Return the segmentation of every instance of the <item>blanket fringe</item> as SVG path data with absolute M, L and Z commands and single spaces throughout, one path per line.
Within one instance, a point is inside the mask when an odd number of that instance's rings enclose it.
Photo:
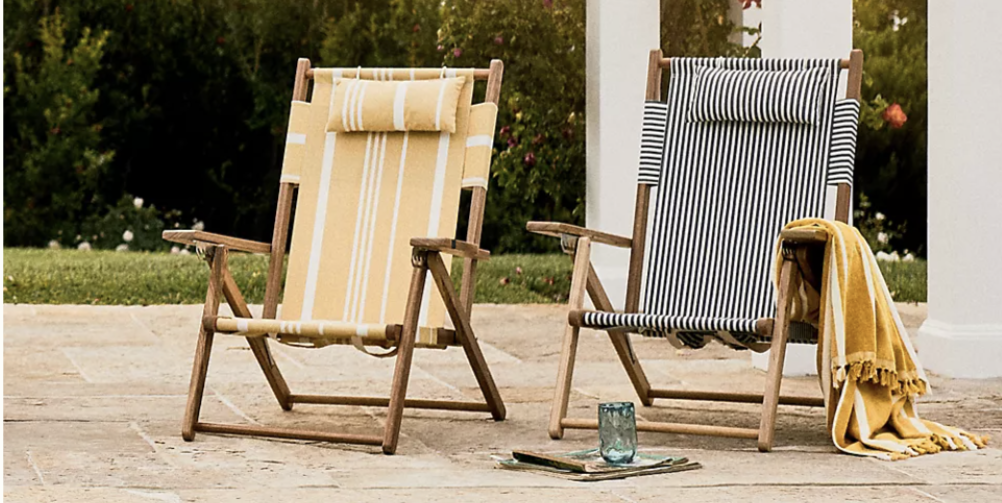
M 898 371 L 883 364 L 870 360 L 853 362 L 840 366 L 835 370 L 836 382 L 843 382 L 848 379 L 857 382 L 870 382 L 885 387 L 890 387 L 893 392 L 898 392 L 909 395 L 924 395 L 927 391 L 927 383 L 918 376 L 917 372 L 907 372 L 899 374 Z

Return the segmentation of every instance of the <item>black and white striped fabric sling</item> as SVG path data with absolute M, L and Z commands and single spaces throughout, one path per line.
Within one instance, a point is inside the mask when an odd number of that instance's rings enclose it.
M 827 187 L 852 180 L 859 105 L 855 100 L 837 100 L 839 60 L 799 60 L 672 58 L 667 103 L 649 102 L 645 105 L 638 183 L 656 187 L 652 211 L 654 220 L 646 252 L 641 313 L 584 312 L 580 324 L 594 328 L 618 328 L 669 339 L 676 346 L 701 347 L 714 338 L 734 347 L 764 350 L 768 338 L 755 330 L 757 321 L 775 316 L 775 296 L 771 271 L 776 236 L 787 222 L 800 218 L 824 216 L 826 205 L 834 206 L 834 200 L 826 200 Z M 797 343 L 816 343 L 817 331 L 808 324 L 792 324 L 789 341 Z

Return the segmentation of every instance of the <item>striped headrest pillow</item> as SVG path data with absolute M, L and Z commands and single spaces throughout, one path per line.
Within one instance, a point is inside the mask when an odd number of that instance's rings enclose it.
M 461 92 L 466 79 L 461 77 L 407 81 L 379 81 L 355 79 L 345 79 L 337 81 L 331 110 L 326 130 L 330 132 L 353 132 L 360 131 L 375 132 L 398 131 L 441 131 L 454 133 L 456 128 L 456 115 Z
M 696 66 L 695 71 L 696 77 L 693 95 L 688 117 L 689 122 L 718 122 L 722 121 L 741 122 L 818 124 L 821 91 L 826 82 L 826 68 L 787 71 L 735 70 L 702 66 Z

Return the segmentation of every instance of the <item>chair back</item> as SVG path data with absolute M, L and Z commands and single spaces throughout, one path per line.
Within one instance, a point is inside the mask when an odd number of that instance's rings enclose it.
M 774 316 L 775 294 L 770 273 L 777 235 L 787 221 L 808 217 L 833 217 L 837 183 L 851 183 L 859 106 L 857 100 L 836 100 L 840 69 L 840 60 L 785 60 L 718 58 L 671 58 L 666 102 L 648 102 L 645 107 L 639 182 L 656 187 L 653 207 L 653 224 L 647 244 L 641 312 L 689 318 L 696 327 L 702 318 L 735 319 L 735 331 L 754 332 L 748 320 Z
M 495 103 L 472 104 L 475 72 L 471 69 L 314 69 L 311 101 L 293 101 L 281 181 L 299 185 L 280 320 L 329 320 L 355 323 L 402 324 L 412 269 L 410 239 L 417 237 L 455 237 L 462 187 L 486 186 L 497 110 Z M 459 97 L 454 133 L 439 131 L 329 132 L 328 123 L 334 108 L 336 83 L 344 78 L 378 81 L 438 79 L 465 76 Z M 438 328 L 443 326 L 445 309 L 433 283 L 428 280 L 421 308 L 418 342 L 434 344 Z M 356 92 L 350 106 L 361 110 L 365 92 Z

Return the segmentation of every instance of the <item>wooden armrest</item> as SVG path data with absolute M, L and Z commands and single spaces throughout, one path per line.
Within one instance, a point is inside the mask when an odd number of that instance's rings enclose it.
M 223 245 L 231 249 L 253 253 L 261 253 L 266 254 L 270 253 L 271 245 L 267 243 L 222 235 L 203 231 L 191 230 L 167 230 L 162 233 L 163 239 L 172 242 L 188 245 L 194 245 L 198 242 Z
M 632 239 L 626 237 L 589 229 L 565 223 L 551 222 L 528 222 L 526 226 L 527 230 L 534 233 L 558 237 L 562 235 L 570 235 L 578 237 L 589 237 L 593 242 L 600 243 L 623 248 L 631 248 L 632 244 Z
M 794 244 L 826 244 L 829 235 L 824 231 L 819 229 L 790 229 L 781 231 L 780 237 L 785 243 Z
M 445 253 L 455 256 L 485 261 L 490 259 L 490 252 L 486 250 L 480 249 L 475 245 L 465 241 L 446 238 L 413 238 L 410 242 L 411 246 L 417 249 L 433 251 Z

